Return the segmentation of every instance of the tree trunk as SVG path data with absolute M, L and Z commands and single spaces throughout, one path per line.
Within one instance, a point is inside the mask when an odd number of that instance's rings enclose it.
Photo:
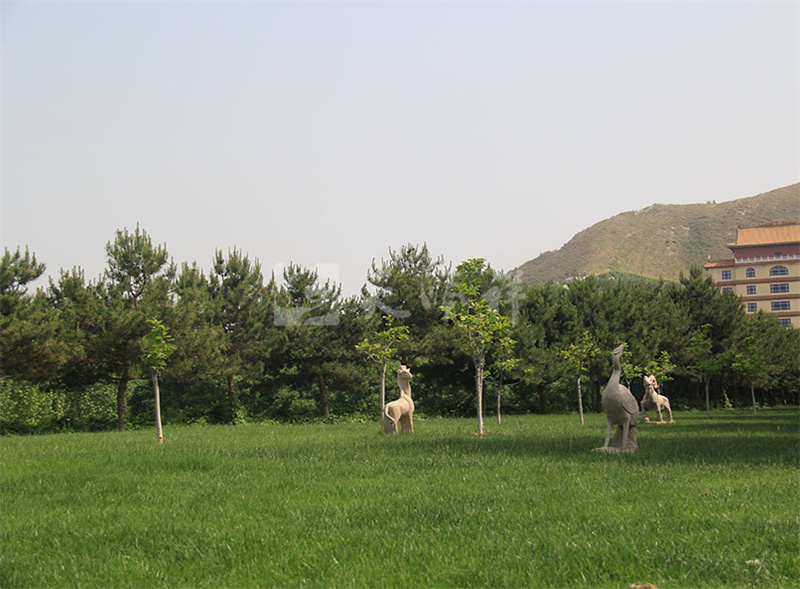
M 478 434 L 481 438 L 484 434 L 483 409 L 483 364 L 479 361 L 476 365 L 476 373 L 475 377 L 476 383 L 477 405 L 478 427 Z
M 579 411 L 580 425 L 584 426 L 585 420 L 584 422 L 584 417 L 582 397 L 581 379 L 579 375 L 577 380 L 578 396 Z
M 329 411 L 328 398 L 327 391 L 323 375 L 320 373 L 318 376 L 318 381 L 320 394 L 320 398 L 323 414 L 325 418 L 329 417 Z
M 386 393 L 385 395 L 386 387 L 386 372 L 387 366 L 385 361 L 382 365 L 381 376 L 381 416 L 383 416 L 385 405 L 385 401 Z
M 117 398 L 118 427 L 118 431 L 122 432 L 126 430 L 125 415 L 126 417 L 126 394 L 129 377 L 125 376 L 120 378 L 118 383 Z
M 546 414 L 547 410 L 546 393 L 546 386 L 543 381 L 539 386 L 539 410 L 541 414 Z
M 160 396 L 158 377 L 158 371 L 154 369 L 152 372 L 152 380 L 154 389 L 155 405 L 155 412 L 157 432 L 158 443 L 163 445 L 163 434 L 161 417 Z
M 235 389 L 234 376 L 230 373 L 227 377 L 228 391 L 228 400 L 231 407 L 233 409 L 235 402 Z
M 710 395 L 709 391 L 710 381 L 710 375 L 704 375 L 705 385 L 705 391 L 706 413 L 707 417 L 710 417 Z
M 501 413 L 501 405 L 502 385 L 502 380 L 500 380 L 497 391 L 497 421 L 499 426 L 502 422 Z
M 595 380 L 591 382 L 594 384 L 595 396 L 595 406 L 598 413 L 603 413 L 602 400 L 602 393 L 603 387 L 601 383 Z
M 750 380 L 750 389 L 751 395 L 752 407 L 754 414 L 756 411 L 756 402 L 754 388 L 754 381 Z

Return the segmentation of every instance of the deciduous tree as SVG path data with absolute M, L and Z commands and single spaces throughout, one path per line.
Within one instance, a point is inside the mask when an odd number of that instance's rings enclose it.
M 501 357 L 511 358 L 514 342 L 510 336 L 512 323 L 510 318 L 491 308 L 481 292 L 481 277 L 486 267 L 484 259 L 477 258 L 462 262 L 456 269 L 455 289 L 463 297 L 462 301 L 442 307 L 446 318 L 451 319 L 464 334 L 474 364 L 478 423 L 478 435 L 482 437 L 484 433 L 483 410 L 484 384 L 487 355 L 492 349 L 496 349 Z
M 583 376 L 587 371 L 587 367 L 591 361 L 599 356 L 600 350 L 590 333 L 585 330 L 576 342 L 571 343 L 567 349 L 562 351 L 561 354 L 576 375 L 577 383 L 578 401 L 580 424 L 585 425 L 581 380 Z
M 409 335 L 408 327 L 404 325 L 394 326 L 394 318 L 388 314 L 383 321 L 383 329 L 372 333 L 368 338 L 359 343 L 356 347 L 358 351 L 366 356 L 369 361 L 379 364 L 381 377 L 381 395 L 380 410 L 382 415 L 384 409 L 386 396 L 386 375 L 387 363 L 397 355 L 397 344 L 408 339 Z
M 166 367 L 167 360 L 175 348 L 172 339 L 163 323 L 156 319 L 148 319 L 147 322 L 152 328 L 142 339 L 143 363 L 150 368 L 154 393 L 157 436 L 159 444 L 163 444 L 163 433 L 161 415 L 161 407 L 159 385 L 159 379 L 160 371 Z

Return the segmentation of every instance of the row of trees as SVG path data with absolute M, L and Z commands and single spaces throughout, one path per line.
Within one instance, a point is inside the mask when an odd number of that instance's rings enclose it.
M 506 412 L 544 412 L 600 409 L 600 393 L 610 370 L 610 351 L 623 340 L 628 344 L 625 368 L 630 387 L 640 397 L 642 372 L 657 373 L 675 407 L 691 407 L 798 402 L 799 331 L 781 327 L 767 314 L 746 315 L 737 296 L 721 292 L 695 267 L 677 283 L 592 277 L 562 285 L 526 286 L 476 259 L 453 268 L 421 246 L 408 244 L 371 266 L 360 296 L 344 298 L 338 285 L 321 281 L 314 270 L 290 263 L 280 277 L 265 277 L 258 262 L 239 250 L 216 251 L 208 274 L 195 263 L 174 266 L 166 249 L 138 227 L 132 232 L 122 229 L 106 247 L 108 266 L 102 278 L 88 282 L 80 268 L 64 271 L 44 289 L 30 285 L 46 270 L 31 251 L 5 251 L 0 267 L 0 336 L 2 343 L 0 418 L 5 431 L 56 428 L 107 427 L 112 419 L 121 431 L 130 423 L 153 423 L 154 399 L 149 383 L 159 386 L 165 421 L 235 421 L 248 418 L 299 419 L 355 414 L 376 416 L 387 395 L 383 386 L 387 366 L 397 362 L 413 367 L 415 401 L 421 414 L 464 415 L 478 413 L 480 431 L 485 410 L 484 393 L 491 391 L 497 399 L 497 413 Z

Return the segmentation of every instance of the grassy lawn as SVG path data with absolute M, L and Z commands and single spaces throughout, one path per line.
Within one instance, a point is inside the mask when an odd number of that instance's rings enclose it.
M 166 443 L 159 448 L 153 430 L 2 438 L 0 587 L 621 587 L 649 583 L 659 587 L 796 587 L 800 586 L 799 487 L 800 409 L 788 408 L 750 412 L 676 413 L 674 425 L 641 424 L 637 455 L 607 455 L 590 451 L 604 441 L 605 417 L 591 414 L 582 428 L 576 416 L 505 417 L 501 427 L 489 421 L 485 439 L 476 438 L 474 420 L 444 419 L 417 420 L 414 436 L 383 436 L 378 424 L 165 427 Z

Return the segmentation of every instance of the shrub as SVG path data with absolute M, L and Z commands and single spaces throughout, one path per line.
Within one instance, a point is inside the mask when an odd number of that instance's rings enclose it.
M 289 421 L 307 421 L 312 419 L 317 416 L 318 410 L 316 402 L 311 399 L 303 398 L 298 391 L 285 386 L 278 389 L 275 393 L 273 403 L 269 412 L 270 417 L 280 420 Z
M 7 379 L 0 383 L 0 429 L 4 433 L 42 433 L 56 431 L 64 420 L 67 413 L 66 409 L 67 405 L 64 392 L 54 391 L 44 385 L 35 384 Z

